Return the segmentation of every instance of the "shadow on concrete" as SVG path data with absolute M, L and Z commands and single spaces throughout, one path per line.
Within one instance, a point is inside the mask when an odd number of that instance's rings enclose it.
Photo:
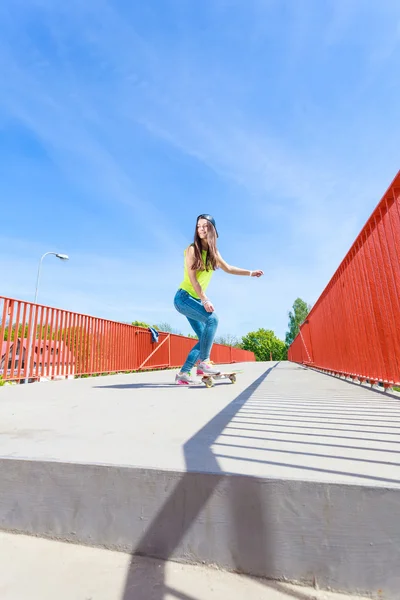
M 301 434 L 302 437 L 310 437 L 325 438 L 343 440 L 366 441 L 371 441 L 381 443 L 388 443 L 388 439 L 369 437 L 364 438 L 357 436 L 357 437 L 346 435 L 340 435 L 303 432 Z M 254 433 L 275 433 L 288 435 L 287 431 L 269 427 L 268 429 L 260 429 L 230 426 L 228 431 L 246 431 Z M 390 440 L 390 444 L 400 444 L 400 438 L 395 440 Z M 340 431 L 348 432 L 353 430 L 341 430 Z M 233 437 L 240 437 L 236 433 Z M 266 439 L 263 435 L 260 439 Z M 333 429 L 333 431 L 337 431 L 337 429 Z M 358 429 L 356 433 L 360 433 Z M 351 448 L 355 448 L 352 444 Z M 279 425 L 274 426 L 278 427 Z
M 125 384 L 119 384 L 99 386 L 93 386 L 94 388 L 105 389 L 126 389 L 130 390 L 135 389 L 141 389 L 154 388 L 152 389 L 170 388 L 174 387 L 178 389 L 187 389 L 182 387 L 177 386 L 173 381 L 169 384 L 153 384 L 147 383 Z M 199 386 L 194 386 L 197 387 Z
M 245 489 L 240 477 L 229 477 L 220 467 L 211 447 L 233 418 L 277 365 L 278 363 L 268 369 L 254 382 L 192 437 L 183 447 L 187 471 L 146 531 L 134 550 L 126 581 L 124 593 L 121 600 L 163 600 L 167 593 L 181 600 L 195 600 L 195 596 L 189 597 L 168 587 L 166 580 L 165 565 L 160 561 L 157 573 L 157 581 L 140 578 L 140 590 L 137 584 L 138 580 L 135 564 L 135 555 L 174 560 L 174 553 L 196 519 L 204 509 L 222 481 L 229 486 L 230 509 L 233 518 L 232 545 L 236 572 L 243 573 L 250 572 L 249 563 L 257 563 L 256 569 L 264 573 L 269 571 L 274 559 L 274 543 L 270 536 L 270 529 L 267 516 L 259 494 L 260 487 L 256 478 L 247 477 Z M 271 589 L 280 590 L 298 600 L 308 600 L 309 596 L 290 591 L 276 582 L 264 581 Z M 197 485 L 196 471 L 206 471 L 215 475 L 202 479 L 201 484 Z M 176 521 L 178 512 L 180 519 Z M 253 527 L 257 522 L 257 530 Z
M 268 418 L 272 415 L 288 415 L 309 417 L 315 415 L 326 417 L 328 415 L 338 415 L 338 410 L 324 410 L 324 408 L 318 409 L 306 409 L 287 407 L 286 402 L 284 407 L 275 407 L 272 403 L 268 403 L 268 408 L 262 409 L 260 406 L 256 407 L 250 406 L 246 409 L 243 409 L 242 414 L 249 415 L 259 418 L 263 418 L 266 414 Z M 376 417 L 365 419 L 375 422 L 377 417 L 381 423 L 386 421 L 382 416 L 382 412 L 377 410 L 371 411 L 362 410 L 363 405 L 360 404 L 357 410 L 350 410 L 343 408 L 342 413 L 347 420 L 359 420 L 361 408 L 362 414 L 368 417 Z M 390 410 L 390 415 L 394 415 L 398 418 L 400 414 L 400 410 Z M 395 420 L 388 416 L 387 419 L 388 422 L 400 422 L 399 420 Z M 352 415 L 357 415 L 356 419 L 350 416 Z
M 391 438 L 397 436 L 399 428 L 388 415 L 386 426 L 382 408 L 375 402 L 366 405 L 365 399 L 355 400 L 361 409 L 358 418 L 349 418 L 344 398 L 338 397 L 337 402 L 328 398 L 327 402 L 299 396 L 299 403 L 279 404 L 272 386 L 265 398 L 256 393 L 278 363 L 268 369 L 190 439 L 183 447 L 187 471 L 146 531 L 134 550 L 122 600 L 163 600 L 167 594 L 182 600 L 197 600 L 195 590 L 192 597 L 170 588 L 166 579 L 165 564 L 160 560 L 155 581 L 140 579 L 140 590 L 134 561 L 137 555 L 173 560 L 191 527 L 207 506 L 210 499 L 221 488 L 230 490 L 223 498 L 228 498 L 232 527 L 230 534 L 231 555 L 234 559 L 233 570 L 239 573 L 276 573 L 274 550 L 273 527 L 269 520 L 268 507 L 263 503 L 257 478 L 247 476 L 245 487 L 239 475 L 220 468 L 219 459 L 257 463 L 295 469 L 307 473 L 314 472 L 351 477 L 388 484 L 400 484 L 400 479 L 365 474 L 297 464 L 293 460 L 278 462 L 241 456 L 237 450 L 253 449 L 283 453 L 282 455 L 340 459 L 355 464 L 398 465 L 392 462 L 344 456 L 343 452 L 355 450 L 397 453 L 396 449 L 373 448 L 361 446 L 360 441 L 396 444 L 400 441 Z M 283 442 L 278 438 L 268 436 L 280 434 L 308 436 L 309 441 L 290 440 L 294 447 L 286 450 L 278 447 L 258 448 L 255 441 Z M 267 588 L 281 592 L 297 600 L 311 600 L 308 593 L 290 589 L 276 581 L 261 579 Z M 343 455 L 323 453 L 323 446 L 341 450 Z M 313 437 L 333 439 L 339 443 L 313 442 Z M 197 472 L 213 474 L 198 483 Z M 219 453 L 224 446 L 234 450 L 231 455 Z M 330 405 L 338 411 L 317 411 Z M 215 531 L 209 533 L 218 536 L 218 524 L 215 524 Z M 241 445 L 241 438 L 247 440 L 249 446 Z M 347 440 L 346 445 L 341 445 L 338 440 Z M 233 437 L 240 443 L 229 443 Z M 299 405 L 302 401 L 305 407 L 303 411 Z M 308 452 L 314 445 L 316 452 Z
M 310 366 L 306 366 L 309 370 L 334 379 L 345 382 L 353 386 L 370 391 L 383 396 L 387 398 L 388 397 L 395 400 L 400 401 L 400 397 L 398 394 L 382 389 L 378 389 L 372 386 L 368 387 L 366 384 L 362 384 L 351 379 L 347 379 L 343 377 L 337 377 L 337 376 Z
M 339 450 L 341 449 L 356 450 L 372 452 L 382 452 L 392 454 L 400 454 L 400 450 L 395 450 L 380 448 L 372 448 L 369 446 L 364 446 L 337 444 L 333 444 L 324 442 L 306 441 L 301 440 L 301 441 L 296 440 L 294 444 L 302 446 L 304 445 L 308 446 L 334 448 Z M 268 437 L 262 436 L 245 436 L 234 434 L 223 433 L 220 437 L 248 440 L 259 440 L 271 442 L 282 442 L 281 438 Z M 387 440 L 374 440 L 380 442 L 387 443 Z M 318 438 L 317 434 L 304 434 L 307 435 L 316 435 Z M 395 443 L 400 444 L 400 439 Z M 331 438 L 336 436 L 327 436 Z M 246 448 L 246 446 L 237 446 Z M 349 438 L 352 439 L 360 439 L 358 438 Z M 327 457 L 331 458 L 332 454 Z M 226 445 L 220 443 L 218 445 Z M 286 431 L 281 433 L 287 433 Z
M 307 426 L 301 425 L 301 429 L 310 429 L 315 431 L 317 429 L 323 431 L 333 431 L 337 432 L 340 430 L 336 427 L 321 427 Z M 340 431 L 348 432 L 353 433 L 362 433 L 369 434 L 374 433 L 369 430 L 359 429 L 341 428 Z M 257 431 L 265 433 L 269 431 L 269 428 L 267 428 L 267 424 L 265 424 L 265 429 L 255 428 L 248 428 L 249 431 Z M 238 425 L 242 424 L 253 425 L 255 424 L 250 421 L 239 421 L 233 422 Z M 290 425 L 286 423 L 284 425 L 285 428 L 295 429 L 299 430 L 299 425 Z M 247 429 L 239 426 L 235 428 L 230 426 L 230 429 L 238 429 L 242 430 Z M 399 436 L 399 434 L 397 431 L 390 433 L 390 435 L 395 435 Z M 385 433 L 380 431 L 376 433 L 378 433 L 381 435 L 385 435 Z M 357 437 L 354 437 L 350 439 L 361 439 Z M 289 418 L 288 422 L 292 422 Z M 276 426 L 280 425 L 278 423 Z
M 131 584 L 128 594 L 124 597 L 130 600 L 159 600 L 166 597 L 178 600 L 199 600 L 195 590 L 189 593 L 176 588 L 170 583 L 161 580 L 160 573 L 166 574 L 164 571 L 165 565 L 164 561 L 157 559 L 145 559 L 137 556 L 132 558 L 131 569 L 133 574 L 131 580 Z M 290 597 L 296 600 L 315 600 L 314 594 L 310 595 L 307 591 L 301 591 L 301 589 L 290 589 L 284 584 L 277 581 L 265 580 L 244 576 L 255 580 L 271 590 L 282 593 L 283 597 L 286 599 Z M 216 600 L 221 600 L 221 596 L 216 592 L 212 597 Z M 225 600 L 230 600 L 228 595 Z M 202 600 L 204 600 L 204 596 L 202 593 Z M 268 600 L 269 594 L 265 599 Z
M 243 423 L 252 424 L 254 420 L 258 424 L 262 425 L 265 420 L 268 424 L 272 421 L 286 422 L 293 423 L 298 423 L 300 427 L 305 423 L 310 423 L 319 425 L 327 423 L 327 419 L 322 418 L 316 419 L 307 418 L 302 420 L 300 419 L 284 417 L 273 417 L 275 416 L 268 417 L 252 416 L 244 415 L 242 420 L 235 420 L 235 423 Z M 348 420 L 335 420 L 329 419 L 329 424 L 340 425 L 347 425 L 352 427 L 361 426 L 372 426 L 376 428 L 393 429 L 400 430 L 400 425 L 386 425 L 384 421 L 372 421 L 370 425 L 368 421 L 357 419 L 355 423 Z M 398 421 L 394 420 L 388 421 L 388 423 L 397 423 Z M 383 423 L 382 425 L 377 423 Z
M 118 389 L 142 389 L 153 388 L 157 389 L 162 388 L 174 388 L 178 390 L 187 390 L 196 389 L 200 387 L 205 388 L 204 384 L 199 382 L 199 383 L 188 385 L 176 385 L 174 381 L 169 384 L 151 384 L 147 383 L 125 384 L 120 384 L 101 386 L 93 386 L 94 388 L 107 389 L 111 388 Z M 232 385 L 230 381 L 225 380 L 216 382 L 214 386 L 221 385 Z
M 267 461 L 265 460 L 244 458 L 236 456 L 226 455 L 219 453 L 215 454 L 216 458 L 227 459 L 233 459 L 236 461 L 242 461 L 281 467 L 289 467 L 292 469 L 298 469 L 298 470 L 336 475 L 358 478 L 364 480 L 372 481 L 391 484 L 400 484 L 400 479 L 368 475 L 355 472 L 335 470 L 333 469 L 312 467 L 301 464 L 287 463 L 275 461 Z M 296 452 L 290 452 L 290 454 L 296 454 Z M 370 462 L 369 460 L 364 462 Z

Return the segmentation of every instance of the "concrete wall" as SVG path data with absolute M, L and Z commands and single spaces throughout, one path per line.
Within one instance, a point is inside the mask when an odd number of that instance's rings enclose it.
M 198 563 L 213 563 L 227 569 L 270 578 L 317 583 L 320 587 L 364 593 L 397 600 L 400 596 L 400 490 L 297 481 L 269 480 L 237 475 L 184 473 L 91 465 L 0 459 L 0 529 L 16 531 L 169 559 Z

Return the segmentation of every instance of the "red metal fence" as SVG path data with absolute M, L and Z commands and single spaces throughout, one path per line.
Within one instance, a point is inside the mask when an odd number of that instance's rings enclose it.
M 301 327 L 300 332 L 290 347 L 288 355 L 290 361 L 311 365 L 316 368 L 362 380 L 368 380 L 372 383 L 380 382 L 389 387 L 394 384 L 400 385 L 400 170 L 392 183 Z
M 79 375 L 86 375 L 174 367 L 178 367 L 183 364 L 187 354 L 197 340 L 191 338 L 160 332 L 157 344 L 153 343 L 151 333 L 147 329 L 59 309 L 0 296 L 0 341 L 1 345 L 0 364 L 0 374 L 4 379 L 17 381 L 25 379 L 36 380 L 43 378 L 73 377 Z M 226 346 L 214 344 L 210 358 L 216 363 L 228 363 L 254 361 L 255 357 L 252 352 Z

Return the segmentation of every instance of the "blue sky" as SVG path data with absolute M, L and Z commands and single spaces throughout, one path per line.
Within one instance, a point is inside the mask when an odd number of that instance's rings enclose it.
M 95 0 L 59 2 L 52 0 L 3 0 L 0 6 L 0 197 L 3 218 L 0 236 L 1 295 L 33 300 L 38 259 L 46 250 L 68 253 L 71 260 L 65 264 L 49 256 L 43 266 L 39 302 L 121 321 L 168 322 L 185 334 L 191 330 L 183 317 L 174 311 L 173 297 L 182 277 L 183 249 L 192 239 L 196 216 L 204 211 L 214 215 L 220 235 L 219 250 L 228 263 L 251 269 L 263 269 L 266 275 L 259 280 L 216 273 L 208 292 L 220 316 L 219 334 L 241 335 L 260 327 L 271 328 L 284 339 L 290 307 L 298 296 L 311 303 L 315 302 L 399 168 L 400 110 L 400 5 L 398 1 L 332 0 L 158 0 L 142 2 Z

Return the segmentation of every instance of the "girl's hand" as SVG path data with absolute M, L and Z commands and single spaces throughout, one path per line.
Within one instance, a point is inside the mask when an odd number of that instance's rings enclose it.
M 254 277 L 260 277 L 265 273 L 261 270 L 255 270 L 257 271 L 252 271 L 251 276 Z
M 214 307 L 210 300 L 207 299 L 202 302 L 202 303 L 204 307 L 207 312 L 214 312 Z

